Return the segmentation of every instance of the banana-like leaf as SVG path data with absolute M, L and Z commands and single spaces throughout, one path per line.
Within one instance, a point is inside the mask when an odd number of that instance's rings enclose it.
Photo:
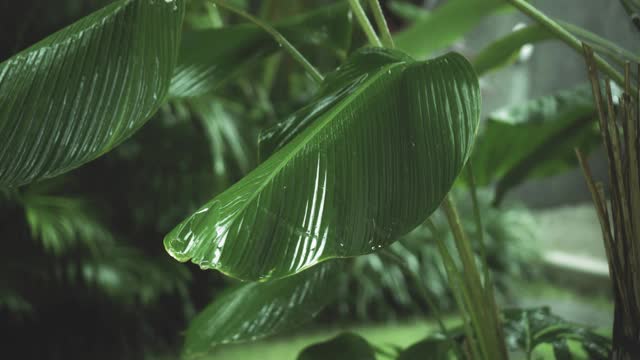
M 408 28 L 394 36 L 396 47 L 417 58 L 426 58 L 435 52 L 446 48 L 469 31 L 484 18 L 507 4 L 506 0 L 448 0 L 438 7 L 431 13 L 418 20 Z
M 595 109 L 590 88 L 586 86 L 579 86 L 572 89 L 536 99 L 522 105 L 500 110 L 489 116 L 486 129 L 480 133 L 473 155 L 474 174 L 478 183 L 485 186 L 497 178 L 496 203 L 499 203 L 507 191 L 530 177 L 549 176 L 576 164 L 573 147 L 589 150 L 599 143 L 599 137 L 594 123 Z
M 341 270 L 341 261 L 330 261 L 296 275 L 275 281 L 250 283 L 228 291 L 214 301 L 192 321 L 187 332 L 183 354 L 186 359 L 195 359 L 208 354 L 216 345 L 251 341 L 278 333 L 298 326 L 310 320 L 335 297 L 334 283 Z
M 274 53 L 279 49 L 278 44 L 263 30 L 252 24 L 243 24 L 224 28 L 188 31 L 183 34 L 179 60 L 171 86 L 170 93 L 172 97 L 179 98 L 193 97 L 211 92 L 256 61 Z M 275 26 L 289 41 L 297 47 L 308 45 L 321 46 L 344 56 L 350 45 L 351 39 L 351 17 L 348 5 L 343 2 L 330 6 L 325 6 L 317 10 L 288 19 Z
M 356 256 L 373 252 L 391 243 L 417 226 L 437 208 L 457 177 L 469 156 L 477 128 L 480 106 L 478 79 L 468 61 L 458 54 L 451 53 L 428 61 L 416 62 L 400 57 L 357 79 L 348 95 L 325 109 L 318 102 L 319 115 L 299 134 L 240 181 L 206 204 L 167 235 L 164 242 L 166 250 L 179 261 L 191 261 L 206 269 L 215 268 L 230 276 L 249 280 L 279 278 L 293 274 L 329 258 Z M 365 66 L 369 56 L 356 57 L 359 66 Z M 326 79 L 344 79 L 341 70 Z
M 11 187 L 58 175 L 81 165 L 103 154 L 123 141 L 144 124 L 163 102 L 169 88 L 176 61 L 184 9 L 184 0 L 119 0 L 52 35 L 0 64 L 0 187 Z
M 322 101 L 316 103 L 317 114 L 299 134 L 239 182 L 212 200 L 174 229 L 165 239 L 165 249 L 180 262 L 190 260 L 205 269 L 215 268 L 230 276 L 251 280 L 283 277 L 300 271 L 326 259 L 367 254 L 388 245 L 418 225 L 436 209 L 452 185 L 468 158 L 477 128 L 480 105 L 478 81 L 468 61 L 455 53 L 424 62 L 414 62 L 389 53 L 389 63 L 356 78 L 343 98 L 325 109 Z M 369 56 L 354 56 L 355 63 L 340 69 L 326 80 L 349 78 L 354 68 L 367 67 Z M 325 88 L 344 89 L 327 82 Z
M 327 359 L 342 360 L 375 360 L 376 358 L 374 349 L 365 339 L 358 335 L 353 333 L 343 333 L 327 341 L 311 345 L 306 348 L 298 355 L 297 360 L 323 360 Z

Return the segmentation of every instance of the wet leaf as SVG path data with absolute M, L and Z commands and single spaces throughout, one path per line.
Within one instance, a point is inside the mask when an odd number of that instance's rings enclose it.
M 331 261 L 290 277 L 274 281 L 249 283 L 228 291 L 214 301 L 192 321 L 187 332 L 184 355 L 187 359 L 194 359 L 206 355 L 217 345 L 250 341 L 269 336 L 288 329 L 294 328 L 310 320 L 335 297 L 334 284 L 335 277 L 341 272 L 341 261 Z
M 96 158 L 119 144 L 143 125 L 163 102 L 168 90 L 176 61 L 184 8 L 184 0 L 165 1 L 120 0 L 52 35 L 0 64 L 0 170 L 0 187 L 12 187 L 61 174 Z
M 253 280 L 285 277 L 330 258 L 355 256 L 372 252 L 390 244 L 418 225 L 437 208 L 466 162 L 472 146 L 477 127 L 480 103 L 477 79 L 468 61 L 458 54 L 452 53 L 429 61 L 414 62 L 402 57 L 357 78 L 348 94 L 326 108 L 323 100 L 315 103 L 319 112 L 300 133 L 240 181 L 212 200 L 174 229 L 165 239 L 165 249 L 179 261 L 191 261 L 206 269 L 213 268 L 233 277 Z M 340 73 L 352 68 L 348 65 L 326 80 L 350 77 Z M 364 56 L 354 61 L 366 62 L 370 57 Z M 313 113 L 306 107 L 302 112 Z

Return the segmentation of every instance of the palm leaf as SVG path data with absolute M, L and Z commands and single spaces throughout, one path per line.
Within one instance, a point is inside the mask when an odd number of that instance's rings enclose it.
M 11 187 L 58 175 L 81 165 L 107 152 L 135 132 L 159 108 L 167 94 L 176 61 L 184 8 L 184 0 L 120 0 L 96 12 L 65 28 L 0 64 L 0 164 L 0 187 Z
M 468 61 L 458 54 L 452 53 L 429 61 L 413 62 L 402 56 L 388 55 L 389 61 L 348 84 L 324 84 L 327 88 L 342 89 L 354 86 L 342 99 L 324 109 L 322 101 L 317 103 L 318 113 L 300 133 L 239 182 L 212 200 L 174 229 L 165 239 L 165 249 L 180 262 L 190 260 L 204 268 L 214 268 L 240 279 L 264 279 L 288 276 L 329 258 L 354 256 L 372 252 L 389 244 L 418 225 L 437 208 L 466 162 L 477 130 L 480 104 L 478 81 Z M 365 65 L 369 56 L 356 57 L 357 64 L 343 67 L 350 70 Z M 326 80 L 350 78 L 341 69 Z

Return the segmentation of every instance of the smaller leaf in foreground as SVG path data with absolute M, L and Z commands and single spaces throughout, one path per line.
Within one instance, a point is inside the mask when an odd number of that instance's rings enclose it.
M 371 345 L 363 338 L 358 335 L 351 333 L 342 333 L 334 338 L 325 342 L 314 344 L 302 350 L 296 360 L 324 360 L 328 359 L 337 360 L 376 360 L 375 351 Z
M 207 355 L 216 345 L 252 341 L 294 328 L 310 320 L 322 309 L 335 298 L 335 281 L 341 270 L 341 262 L 337 260 L 328 262 L 287 278 L 268 282 L 258 282 L 246 284 L 226 292 L 214 301 L 192 321 L 187 332 L 183 356 L 188 359 L 196 359 Z
M 422 360 L 427 358 L 430 360 L 447 360 L 453 358 L 449 355 L 453 352 L 450 341 L 443 337 L 430 337 L 414 344 L 401 352 L 397 358 L 397 360 Z

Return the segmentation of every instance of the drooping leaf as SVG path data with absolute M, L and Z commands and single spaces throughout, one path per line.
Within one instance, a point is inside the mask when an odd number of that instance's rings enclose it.
M 268 282 L 258 282 L 250 283 L 228 291 L 214 301 L 192 321 L 187 332 L 183 356 L 188 359 L 195 359 L 205 355 L 219 344 L 237 343 L 250 341 L 269 336 L 285 330 L 294 328 L 310 320 L 335 297 L 334 282 L 341 269 L 341 261 L 331 261 L 290 277 Z
M 445 338 L 441 337 L 430 337 L 414 344 L 401 352 L 397 358 L 397 360 L 418 360 L 427 358 L 431 360 L 446 360 L 450 359 L 450 354 L 453 350 L 451 346 L 452 343 Z
M 496 191 L 496 202 L 500 202 L 506 192 L 529 177 L 549 176 L 576 164 L 573 148 L 591 149 L 599 140 L 594 121 L 595 111 L 590 88 L 586 86 L 579 86 L 572 89 L 536 99 L 524 104 L 497 111 L 490 115 L 485 130 L 480 133 L 476 147 L 472 156 L 475 176 L 479 184 L 486 185 L 494 180 L 498 180 Z
M 476 133 L 480 105 L 478 81 L 469 63 L 460 55 L 453 53 L 424 62 L 412 62 L 403 57 L 358 79 L 354 90 L 332 106 L 324 110 L 322 101 L 316 104 L 320 113 L 304 130 L 239 182 L 212 200 L 174 229 L 165 239 L 165 249 L 179 261 L 191 261 L 206 269 L 213 268 L 240 279 L 257 279 L 278 278 L 293 274 L 327 259 L 354 256 L 372 252 L 391 243 L 415 227 L 437 208 L 466 162 Z M 340 71 L 326 81 L 348 77 Z M 365 64 L 369 56 L 355 57 Z
M 186 31 L 183 36 L 180 56 L 175 75 L 172 81 L 170 93 L 172 97 L 181 98 L 198 96 L 211 92 L 248 66 L 276 52 L 279 48 L 278 44 L 263 30 L 252 24 L 243 24 L 224 28 Z M 286 20 L 275 26 L 294 46 L 312 45 L 324 47 L 344 56 L 350 45 L 351 33 L 351 18 L 347 4 L 342 2 L 335 5 L 327 6 Z
M 343 333 L 327 341 L 311 345 L 301 351 L 296 360 L 323 360 L 327 359 L 344 360 L 376 360 L 375 351 L 365 339 L 353 333 Z
M 531 309 L 512 309 L 503 311 L 505 339 L 507 344 L 513 349 L 519 349 L 530 355 L 537 346 L 547 344 L 552 346 L 556 359 L 572 359 L 571 351 L 567 344 L 568 340 L 579 343 L 590 355 L 590 360 L 602 360 L 607 359 L 611 348 L 611 340 L 595 333 L 586 327 L 566 321 L 560 317 L 553 315 L 547 307 Z
M 472 62 L 477 73 L 480 76 L 508 64 L 519 52 L 523 46 L 554 38 L 553 35 L 539 25 L 535 24 L 518 29 L 490 44 L 479 53 Z
M 184 8 L 184 0 L 120 0 L 86 17 L 14 56 L 0 65 L 0 187 L 18 186 L 33 181 L 58 175 L 83 164 L 107 152 L 135 132 L 161 105 L 168 91 L 176 60 Z
M 419 19 L 407 29 L 395 35 L 394 40 L 397 48 L 406 52 L 410 55 L 417 58 L 425 58 L 437 51 L 445 49 L 473 28 L 481 19 L 506 5 L 506 0 L 448 0 L 434 10 L 429 15 Z

